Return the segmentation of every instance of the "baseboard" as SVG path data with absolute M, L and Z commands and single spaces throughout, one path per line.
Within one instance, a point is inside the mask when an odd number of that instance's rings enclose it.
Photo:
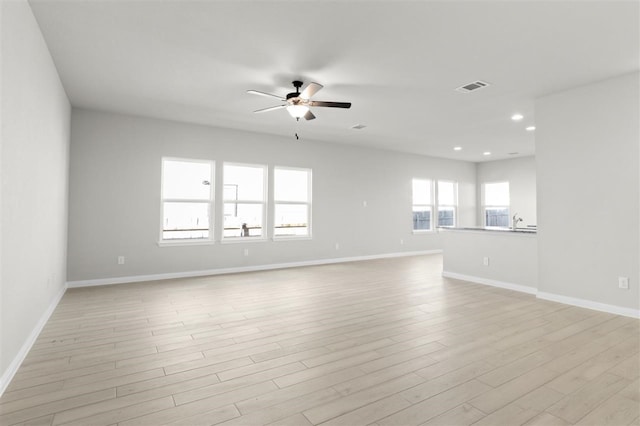
M 562 303 L 568 305 L 580 307 L 618 315 L 635 318 L 640 318 L 640 310 L 633 309 L 576 298 L 538 291 L 536 288 L 532 287 L 483 278 L 445 271 L 442 272 L 443 277 L 451 278 L 481 284 L 512 290 L 535 295 L 537 298 Z
M 496 287 L 535 295 L 537 293 L 537 289 L 534 287 L 527 286 L 506 282 L 484 278 L 451 272 L 443 271 L 442 276 L 447 278 L 451 278 Z
M 359 261 L 414 256 L 421 255 L 442 253 L 442 250 L 433 250 L 389 253 L 385 254 L 313 260 L 284 263 L 228 268 L 222 268 L 205 270 L 143 275 L 85 280 L 71 281 L 67 282 L 67 288 L 75 288 L 96 286 L 129 283 L 173 279 L 187 278 L 205 276 L 261 271 L 319 265 Z
M 630 308 L 626 308 L 614 305 L 606 304 L 598 302 L 550 293 L 537 291 L 537 296 L 538 298 L 570 305 L 614 314 L 634 318 L 640 318 L 640 310 Z
M 64 286 L 56 296 L 47 309 L 42 315 L 40 319 L 22 346 L 20 350 L 6 370 L 5 370 L 0 378 L 0 398 L 5 391 L 32 347 L 39 335 L 62 298 L 66 290 L 66 286 Z

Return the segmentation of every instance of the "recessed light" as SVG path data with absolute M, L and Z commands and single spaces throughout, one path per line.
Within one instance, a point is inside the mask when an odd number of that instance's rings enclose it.
M 491 155 L 491 152 L 487 151 L 485 152 L 483 152 L 484 157 L 485 156 L 487 156 Z
M 513 115 L 512 114 L 511 119 L 514 121 L 519 121 L 523 119 L 525 117 L 521 114 L 517 113 Z
M 458 146 L 457 146 L 453 148 L 455 151 L 461 151 L 462 149 L 462 147 Z
M 537 128 L 534 126 L 529 126 L 524 129 L 527 131 L 533 131 Z

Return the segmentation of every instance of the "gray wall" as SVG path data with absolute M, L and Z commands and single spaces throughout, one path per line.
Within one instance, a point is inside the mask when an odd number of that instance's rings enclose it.
M 293 139 L 151 119 L 74 109 L 72 120 L 72 132 L 70 176 L 69 281 L 75 281 L 244 267 L 316 260 L 440 249 L 439 234 L 417 235 L 412 234 L 411 178 L 445 179 L 459 181 L 460 217 L 462 225 L 475 225 L 475 164 L 343 145 Z M 313 168 L 313 240 L 224 243 L 197 246 L 159 247 L 160 183 L 160 168 L 162 156 L 182 157 L 215 160 L 219 185 L 223 161 Z M 220 223 L 221 207 L 217 205 L 216 225 Z M 126 264 L 117 265 L 118 255 L 125 256 Z M 242 255 L 245 248 L 249 248 L 249 256 Z
M 1 309 L 0 320 L 0 393 L 29 345 L 63 291 L 66 282 L 67 192 L 70 106 L 54 65 L 30 7 L 26 1 L 0 2 L 2 10 L 1 33 L 2 40 L 1 117 L 2 125 L 0 179 L 1 183 L 0 198 L 1 204 L 0 237 L 1 241 L 0 274 Z
M 484 218 L 484 213 L 482 210 L 482 201 L 481 192 L 483 183 L 508 181 L 510 194 L 510 217 L 517 213 L 524 220 L 517 226 L 524 227 L 537 224 L 536 201 L 536 161 L 534 156 L 525 157 L 479 163 L 477 164 L 478 204 L 478 223 L 482 226 Z
M 640 309 L 638 286 L 640 277 L 639 221 L 640 187 L 639 169 L 640 113 L 638 98 L 640 74 L 635 73 L 544 97 L 536 101 L 536 147 L 538 206 L 539 291 L 633 309 Z M 630 290 L 618 290 L 618 276 L 630 276 Z

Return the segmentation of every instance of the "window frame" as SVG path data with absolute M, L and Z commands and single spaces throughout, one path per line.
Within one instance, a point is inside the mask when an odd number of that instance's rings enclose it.
M 431 233 L 435 231 L 434 222 L 434 179 L 418 178 L 412 178 L 411 183 L 411 194 L 412 208 L 411 212 L 412 220 L 412 226 L 411 224 L 413 234 L 422 234 Z M 414 227 L 413 214 L 416 207 L 428 207 L 430 216 L 429 225 L 430 225 L 429 229 L 415 229 Z M 430 189 L 429 196 L 430 204 L 415 204 L 414 183 L 416 181 L 422 181 L 427 182 Z
M 221 187 L 222 191 L 220 206 L 222 224 L 221 228 L 220 239 L 221 243 L 236 243 L 259 242 L 268 240 L 267 208 L 269 199 L 268 188 L 268 177 L 269 166 L 265 164 L 244 163 L 236 162 L 232 162 L 224 161 L 222 165 Z M 263 188 L 263 200 L 243 200 L 239 199 L 231 200 L 226 200 L 224 192 L 225 184 L 225 166 L 231 166 L 257 168 L 262 169 L 262 174 L 263 180 L 262 184 Z M 225 205 L 229 203 L 236 203 L 236 209 L 238 204 L 245 204 L 262 205 L 262 232 L 260 236 L 250 236 L 246 237 L 242 236 L 234 237 L 229 236 L 225 237 L 224 219 L 225 217 Z
M 510 181 L 492 181 L 488 182 L 482 182 L 482 222 L 484 227 L 499 228 L 505 227 L 501 225 L 487 225 L 487 210 L 502 209 L 506 209 L 507 213 L 507 223 L 506 227 L 509 227 L 510 205 L 511 198 L 510 194 L 511 190 Z M 487 204 L 486 199 L 486 184 L 502 184 L 507 183 L 507 195 L 509 203 L 505 205 L 499 204 Z
M 273 217 L 272 232 L 272 237 L 273 241 L 299 240 L 312 239 L 312 209 L 313 195 L 312 190 L 313 172 L 311 168 L 294 167 L 284 166 L 273 166 L 273 198 L 272 213 Z M 308 177 L 307 182 L 307 202 L 297 201 L 284 201 L 276 199 L 276 170 L 284 170 L 303 171 L 307 172 Z M 286 235 L 278 236 L 275 231 L 276 227 L 276 209 L 277 205 L 303 205 L 307 206 L 307 235 Z
M 215 169 L 215 161 L 211 160 L 175 157 L 168 157 L 162 156 L 161 161 L 160 190 L 160 206 L 159 229 L 159 235 L 158 246 L 165 246 L 204 245 L 214 244 L 215 216 L 215 178 L 216 174 Z M 208 164 L 210 168 L 209 193 L 209 200 L 182 198 L 164 198 L 165 172 L 165 161 L 189 163 Z M 185 238 L 167 239 L 163 238 L 164 230 L 165 203 L 172 203 L 180 203 L 207 204 L 208 208 L 209 223 L 208 238 Z
M 456 227 L 458 224 L 458 182 L 449 180 L 436 180 L 436 191 L 437 189 L 436 197 L 437 211 L 438 215 L 437 222 L 438 220 L 437 227 Z M 440 204 L 440 183 L 449 183 L 453 184 L 453 192 L 454 204 Z M 445 208 L 449 208 L 453 210 L 453 225 L 440 225 L 439 220 L 439 214 L 441 207 Z

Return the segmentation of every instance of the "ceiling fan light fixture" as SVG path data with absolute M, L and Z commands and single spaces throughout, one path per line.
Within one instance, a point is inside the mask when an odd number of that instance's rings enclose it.
M 290 115 L 294 118 L 298 119 L 304 117 L 307 112 L 309 111 L 309 107 L 304 105 L 300 105 L 295 104 L 291 105 L 288 105 L 286 108 Z

